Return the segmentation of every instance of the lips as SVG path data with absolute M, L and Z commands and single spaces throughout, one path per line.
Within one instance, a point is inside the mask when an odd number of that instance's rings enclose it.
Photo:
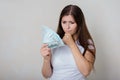
M 72 31 L 70 30 L 66 30 L 66 33 L 70 33 Z

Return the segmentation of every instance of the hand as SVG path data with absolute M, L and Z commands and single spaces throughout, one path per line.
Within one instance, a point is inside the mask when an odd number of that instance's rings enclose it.
M 51 49 L 47 47 L 49 46 L 47 44 L 43 44 L 40 50 L 41 55 L 44 57 L 44 60 L 49 61 L 51 60 Z
M 66 33 L 65 34 L 63 38 L 63 42 L 67 45 L 70 46 L 75 43 L 74 42 L 72 35 L 71 37 L 71 34 L 67 33 Z

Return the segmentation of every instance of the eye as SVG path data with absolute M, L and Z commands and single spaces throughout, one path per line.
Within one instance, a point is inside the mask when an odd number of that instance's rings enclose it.
M 67 23 L 65 22 L 67 21 L 62 21 L 63 24 Z
M 73 24 L 76 22 L 71 21 L 68 23 Z

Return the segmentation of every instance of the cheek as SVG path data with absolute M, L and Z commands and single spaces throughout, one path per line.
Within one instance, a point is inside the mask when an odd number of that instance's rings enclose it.
M 66 31 L 65 27 L 66 28 L 64 24 L 62 24 L 62 28 L 65 33 L 65 29 Z
M 73 33 L 76 33 L 77 29 L 77 27 L 73 27 L 73 30 L 72 28 Z

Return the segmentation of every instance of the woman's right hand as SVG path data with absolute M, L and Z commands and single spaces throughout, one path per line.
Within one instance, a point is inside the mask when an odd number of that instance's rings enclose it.
M 51 49 L 47 47 L 49 46 L 47 44 L 43 44 L 40 50 L 40 52 L 43 57 L 45 61 L 50 61 L 51 59 Z

